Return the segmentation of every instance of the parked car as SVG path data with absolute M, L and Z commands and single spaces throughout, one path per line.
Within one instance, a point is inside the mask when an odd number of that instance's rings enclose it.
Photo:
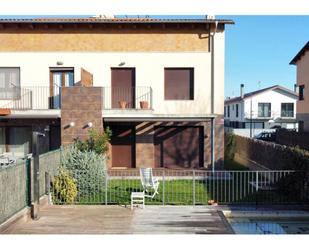
M 275 142 L 276 138 L 276 133 L 272 132 L 262 132 L 260 133 L 254 137 L 256 139 L 266 141 Z

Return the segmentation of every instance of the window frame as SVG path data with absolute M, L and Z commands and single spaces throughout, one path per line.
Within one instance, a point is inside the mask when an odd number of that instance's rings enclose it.
M 164 101 L 194 101 L 195 99 L 195 95 L 194 93 L 195 89 L 194 84 L 195 86 L 195 76 L 194 78 L 195 72 L 195 68 L 193 67 L 164 67 Z M 189 92 L 189 99 L 175 99 L 167 98 L 166 95 L 166 76 L 165 74 L 166 70 L 190 70 L 190 80 L 189 85 L 190 83 Z
M 20 99 L 21 95 L 21 71 L 20 67 L 9 67 L 3 66 L 5 67 L 0 67 L 0 69 L 18 69 L 18 76 L 19 82 L 19 86 L 15 87 L 18 89 L 16 94 L 10 98 L 7 97 L 7 93 L 6 92 L 6 97 L 1 97 L 1 94 L 0 96 L 0 100 L 15 100 Z M 4 89 L 8 87 L 6 85 Z
M 269 102 L 259 102 L 258 105 L 258 117 L 261 118 L 270 118 L 271 116 L 271 103 Z M 264 109 L 265 105 L 269 105 L 269 109 L 268 111 L 269 115 L 265 116 L 264 112 Z M 263 113 L 264 115 L 260 115 L 259 108 L 260 104 L 261 105 L 263 106 L 262 111 L 263 109 Z
M 299 96 L 298 100 L 300 101 L 304 100 L 304 95 L 305 85 L 303 84 L 301 85 L 299 85 Z
M 239 104 L 236 104 L 236 116 L 238 119 L 239 115 Z
M 290 117 L 293 118 L 295 113 L 294 112 L 294 103 L 292 102 L 282 102 L 281 105 L 281 112 L 280 113 L 281 117 L 288 118 Z M 283 107 L 282 109 L 283 105 L 287 105 L 290 104 L 292 105 L 292 116 L 283 115 Z M 287 112 L 286 109 L 285 112 Z

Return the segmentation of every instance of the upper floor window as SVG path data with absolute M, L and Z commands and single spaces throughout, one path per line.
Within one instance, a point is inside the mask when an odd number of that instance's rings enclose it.
M 281 103 L 281 117 L 294 117 L 294 103 Z
M 300 85 L 299 88 L 299 100 L 304 100 L 304 90 L 305 86 L 304 85 Z
M 20 69 L 16 67 L 12 68 L 0 68 L 0 99 L 8 99 L 6 100 L 16 99 L 20 98 L 20 91 L 21 93 L 20 84 Z
M 240 116 L 239 115 L 239 106 L 240 105 L 236 104 L 236 117 Z
M 227 116 L 230 117 L 230 105 L 228 105 L 227 108 Z
M 226 117 L 226 106 L 224 106 L 224 117 Z
M 271 103 L 258 103 L 258 117 L 270 117 L 271 115 Z
M 194 98 L 194 69 L 192 68 L 165 68 L 164 72 L 165 82 L 165 100 L 193 100 Z

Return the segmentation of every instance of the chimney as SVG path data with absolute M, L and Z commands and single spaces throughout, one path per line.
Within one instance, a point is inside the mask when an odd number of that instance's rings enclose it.
M 244 98 L 244 84 L 241 84 L 240 87 L 240 97 L 243 98 Z
M 297 92 L 297 84 L 294 84 L 294 92 Z

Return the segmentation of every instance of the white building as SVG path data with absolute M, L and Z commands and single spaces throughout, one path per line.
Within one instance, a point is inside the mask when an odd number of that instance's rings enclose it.
M 269 129 L 277 127 L 292 129 L 297 129 L 296 114 L 296 102 L 298 98 L 298 93 L 295 92 L 281 86 L 277 85 L 256 91 L 245 94 L 243 94 L 243 85 L 241 85 L 241 96 L 225 100 L 224 114 L 226 127 L 240 128 Z

